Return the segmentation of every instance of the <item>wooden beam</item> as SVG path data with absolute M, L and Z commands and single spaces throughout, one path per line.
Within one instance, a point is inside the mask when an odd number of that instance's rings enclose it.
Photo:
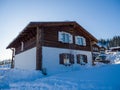
M 92 64 L 94 67 L 95 63 L 94 65 L 93 54 L 93 47 L 94 43 L 90 38 L 90 44 L 92 57 Z
M 43 42 L 42 38 L 43 40 L 42 36 L 43 28 L 41 28 L 37 27 L 36 41 L 36 70 L 42 70 L 42 40 Z
M 14 68 L 14 62 L 15 50 L 14 48 L 10 49 L 12 50 L 12 59 L 11 64 L 11 68 Z

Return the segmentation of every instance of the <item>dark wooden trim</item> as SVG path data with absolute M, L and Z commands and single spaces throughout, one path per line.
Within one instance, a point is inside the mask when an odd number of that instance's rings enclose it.
M 14 68 L 14 57 L 15 49 L 11 49 L 12 51 L 12 59 L 11 64 L 11 68 Z
M 90 45 L 91 49 L 92 61 L 92 65 L 96 65 L 94 64 L 93 55 L 93 48 L 94 42 L 90 40 Z
M 32 37 L 28 40 L 24 42 L 24 48 L 22 52 L 21 49 L 21 45 L 19 41 L 17 44 L 17 46 L 15 46 L 16 51 L 15 49 L 15 55 L 19 54 L 28 50 L 32 48 L 36 47 L 36 36 L 34 37 Z
M 36 70 L 42 70 L 42 38 L 43 40 L 42 35 L 43 30 L 42 29 L 44 28 L 41 28 L 37 27 L 36 41 Z

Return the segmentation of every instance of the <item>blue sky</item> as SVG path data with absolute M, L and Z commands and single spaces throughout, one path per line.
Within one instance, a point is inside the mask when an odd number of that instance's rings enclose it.
M 120 0 L 0 0 L 0 32 L 1 30 L 0 39 L 0 60 L 6 58 L 11 58 L 11 54 L 10 50 L 7 50 L 5 49 L 6 47 L 18 34 L 30 21 L 75 21 L 79 23 L 81 25 L 89 32 L 98 39 L 105 38 L 105 39 L 110 38 L 111 38 L 116 35 L 120 35 Z

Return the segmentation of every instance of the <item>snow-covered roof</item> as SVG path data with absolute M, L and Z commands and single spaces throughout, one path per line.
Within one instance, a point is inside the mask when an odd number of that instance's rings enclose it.
M 110 50 L 115 49 L 120 49 L 120 46 L 116 46 L 118 47 L 111 47 Z

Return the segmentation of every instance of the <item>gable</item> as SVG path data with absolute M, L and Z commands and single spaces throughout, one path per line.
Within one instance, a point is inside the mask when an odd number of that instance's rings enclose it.
M 80 35 L 84 36 L 88 38 L 92 41 L 97 42 L 97 39 L 93 36 L 81 26 L 77 23 L 75 22 L 31 22 L 23 29 L 24 30 L 20 32 L 22 33 L 18 33 L 20 34 L 6 47 L 9 48 L 13 48 L 17 46 L 19 44 L 20 44 L 21 41 L 24 41 L 25 42 L 31 39 L 32 38 L 36 37 L 36 28 L 38 27 L 42 28 L 47 27 L 45 28 L 50 27 L 61 27 L 65 26 L 72 27 L 75 31 L 76 35 L 78 33 Z

